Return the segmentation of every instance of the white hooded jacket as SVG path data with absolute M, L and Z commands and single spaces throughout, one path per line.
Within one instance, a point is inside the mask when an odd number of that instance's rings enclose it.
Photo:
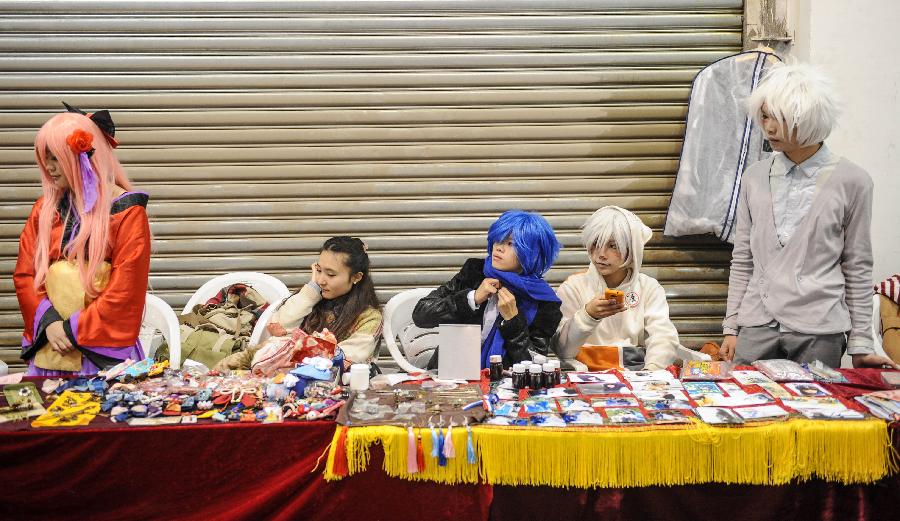
M 640 272 L 644 246 L 653 232 L 632 212 L 618 207 L 605 207 L 602 211 L 614 210 L 625 216 L 629 225 L 631 240 L 629 247 L 630 272 L 623 282 L 616 288 L 625 293 L 626 311 L 597 320 L 591 317 L 585 310 L 585 304 L 607 289 L 606 282 L 592 263 L 586 271 L 571 275 L 559 288 L 557 292 L 562 301 L 561 309 L 563 316 L 554 339 L 554 346 L 559 357 L 570 358 L 576 356 L 581 346 L 586 344 L 645 347 L 645 369 L 662 369 L 673 363 L 676 357 L 676 347 L 679 343 L 678 333 L 671 321 L 664 289 L 655 279 Z

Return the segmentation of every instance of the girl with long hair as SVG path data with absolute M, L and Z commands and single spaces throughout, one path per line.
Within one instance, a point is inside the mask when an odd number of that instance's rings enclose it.
M 149 196 L 145 193 L 135 192 L 113 150 L 117 145 L 114 126 L 108 112 L 102 111 L 89 115 L 67 106 L 71 111 L 54 116 L 41 127 L 35 139 L 35 155 L 41 175 L 43 194 L 34 204 L 20 238 L 18 259 L 14 272 L 14 282 L 25 327 L 22 342 L 22 358 L 28 361 L 28 375 L 92 374 L 127 359 L 139 360 L 145 357 L 138 339 L 149 275 L 151 234 L 145 209 Z
M 309 334 L 328 328 L 334 334 L 345 359 L 345 364 L 370 362 L 374 356 L 381 331 L 382 317 L 379 304 L 369 270 L 369 258 L 362 240 L 347 236 L 337 236 L 327 240 L 320 251 L 318 262 L 313 264 L 310 282 L 282 303 L 272 317 L 267 326 L 268 331 L 274 336 L 284 336 L 292 329 L 299 328 Z M 252 346 L 245 350 L 225 358 L 217 365 L 216 370 L 249 369 L 259 346 Z

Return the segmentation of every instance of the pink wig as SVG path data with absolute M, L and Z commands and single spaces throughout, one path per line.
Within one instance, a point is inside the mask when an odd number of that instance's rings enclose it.
M 49 265 L 50 237 L 59 201 L 69 192 L 80 222 L 78 233 L 67 245 L 61 254 L 78 265 L 83 286 L 87 295 L 93 298 L 99 293 L 94 286 L 94 278 L 108 251 L 110 210 L 112 203 L 112 192 L 115 185 L 131 191 L 131 184 L 103 133 L 89 117 L 75 113 L 62 113 L 51 118 L 39 130 L 35 140 L 35 153 L 41 176 L 44 198 L 39 216 L 37 245 L 34 260 L 35 273 L 34 287 L 39 293 L 45 281 Z M 96 203 L 90 211 L 85 214 L 82 181 L 82 175 L 78 154 L 72 151 L 66 142 L 67 137 L 79 129 L 92 134 L 94 151 L 90 158 L 91 165 L 98 178 L 98 195 Z M 47 149 L 57 158 L 59 167 L 69 184 L 69 190 L 60 190 L 53 183 L 48 174 L 46 166 Z

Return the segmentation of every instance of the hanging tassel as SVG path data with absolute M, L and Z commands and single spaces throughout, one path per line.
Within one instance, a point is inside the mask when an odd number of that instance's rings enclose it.
M 347 432 L 348 427 L 344 426 L 341 428 L 339 436 L 336 442 L 332 473 L 336 476 L 347 476 L 349 473 L 348 461 L 346 448 Z
M 407 463 L 407 472 L 411 474 L 418 472 L 418 467 L 416 459 L 417 453 L 415 433 L 411 425 L 408 429 Z
M 443 454 L 447 459 L 455 458 L 455 447 L 453 442 L 452 431 L 453 426 L 452 422 L 448 429 L 443 449 Z
M 93 208 L 99 196 L 98 177 L 94 171 L 91 164 L 87 153 L 83 152 L 78 153 L 81 170 L 82 192 L 83 210 L 85 214 L 89 213 Z
M 431 450 L 430 454 L 432 458 L 438 458 L 439 444 L 439 440 L 437 432 L 433 424 L 429 427 L 431 428 L 431 433 L 432 443 Z
M 442 467 L 447 466 L 447 459 L 444 452 L 445 438 L 442 429 L 438 429 L 438 433 L 439 437 L 438 439 L 439 443 L 438 454 L 438 465 Z
M 466 427 L 467 433 L 467 459 L 469 464 L 476 464 L 476 456 L 473 441 L 473 437 L 471 427 L 467 423 Z
M 420 472 L 425 472 L 425 459 L 423 446 L 422 439 L 422 435 L 418 433 L 417 438 L 416 449 L 416 460 L 417 466 Z

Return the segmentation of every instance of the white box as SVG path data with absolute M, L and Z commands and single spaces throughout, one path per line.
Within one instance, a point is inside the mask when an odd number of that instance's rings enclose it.
M 481 326 L 477 324 L 440 324 L 438 330 L 438 379 L 453 379 L 480 380 L 481 360 Z

